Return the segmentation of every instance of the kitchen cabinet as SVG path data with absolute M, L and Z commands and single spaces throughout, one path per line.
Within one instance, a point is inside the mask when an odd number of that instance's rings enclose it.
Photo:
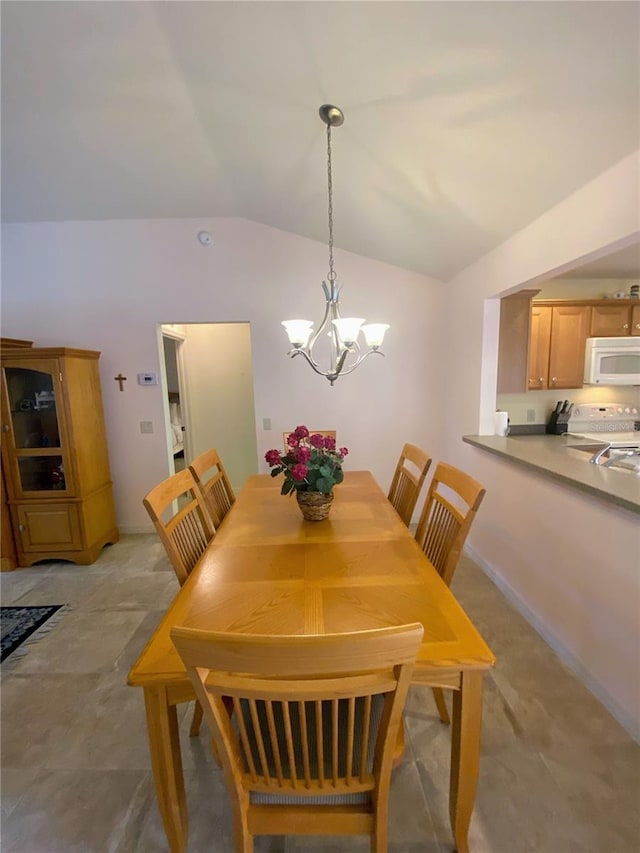
M 557 388 L 564 389 L 583 387 L 585 345 L 587 337 L 602 337 L 630 335 L 640 336 L 640 302 L 636 300 L 536 300 L 535 295 L 540 291 L 524 290 L 501 300 L 497 393 L 516 393 Z
M 640 335 L 640 306 L 636 300 L 624 300 L 617 301 L 605 300 L 591 303 L 592 309 L 589 336 L 594 337 L 612 337 L 632 335 Z
M 548 388 L 549 355 L 550 349 L 552 308 L 548 306 L 543 306 L 534 303 L 531 308 L 528 367 L 528 377 L 527 390 L 536 390 Z
M 499 344 L 497 388 L 497 393 L 520 393 L 527 388 L 528 354 L 531 326 L 532 299 L 540 290 L 522 290 L 510 296 L 502 298 L 500 304 Z
M 66 348 L 34 348 L 26 350 L 7 350 L 2 352 L 2 390 L 1 397 L 3 432 L 2 459 L 18 565 L 26 567 L 42 559 L 68 560 L 81 564 L 93 563 L 103 546 L 118 541 L 107 448 L 98 367 L 99 352 Z
M 591 308 L 588 304 L 569 302 L 563 304 L 539 301 L 532 304 L 529 349 L 527 390 L 563 389 L 583 387 L 585 345 L 589 330 Z

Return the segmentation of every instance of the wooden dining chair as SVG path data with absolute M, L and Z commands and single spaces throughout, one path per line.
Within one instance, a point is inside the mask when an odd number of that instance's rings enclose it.
M 431 457 L 424 451 L 413 444 L 405 443 L 396 467 L 388 495 L 389 500 L 406 525 L 410 525 L 414 510 L 427 473 L 432 461 Z
M 346 634 L 302 636 L 258 636 L 209 632 L 175 626 L 170 633 L 206 714 L 221 759 L 232 802 L 236 852 L 253 853 L 255 835 L 338 835 L 369 834 L 374 853 L 387 852 L 389 786 L 396 743 L 414 663 L 423 634 L 423 625 L 414 624 Z M 233 713 L 229 714 L 226 697 L 230 697 Z
M 309 430 L 310 435 L 319 434 L 325 437 L 330 437 L 336 440 L 337 434 L 336 430 L 310 429 Z M 292 432 L 288 431 L 283 433 L 283 442 L 285 454 L 289 449 L 288 440 Z
M 171 476 L 152 489 L 143 499 L 143 503 L 153 522 L 180 585 L 182 586 L 215 534 L 212 521 L 197 489 L 192 474 L 188 468 Z M 198 736 L 202 719 L 202 708 L 197 701 L 190 729 L 190 736 Z
M 213 448 L 201 454 L 193 460 L 189 467 L 198 490 L 217 528 L 231 508 L 235 500 L 235 495 L 227 474 L 218 452 Z
M 450 586 L 465 541 L 486 491 L 484 487 L 469 475 L 451 465 L 440 462 L 437 466 L 431 482 L 415 534 L 416 540 L 445 583 Z M 433 693 L 441 720 L 446 723 L 450 722 L 442 688 L 434 687 Z

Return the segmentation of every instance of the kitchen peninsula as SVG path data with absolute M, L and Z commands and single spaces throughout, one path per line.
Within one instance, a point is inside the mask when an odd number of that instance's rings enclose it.
M 462 437 L 463 441 L 480 449 L 532 470 L 608 502 L 640 514 L 640 478 L 632 473 L 589 463 L 589 447 L 596 451 L 593 441 L 566 434 L 562 435 L 531 434 L 504 437 L 493 435 L 466 435 Z

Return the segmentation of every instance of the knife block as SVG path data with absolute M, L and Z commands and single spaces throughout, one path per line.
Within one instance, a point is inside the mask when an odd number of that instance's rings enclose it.
M 553 412 L 550 417 L 549 421 L 546 426 L 545 434 L 551 434 L 558 435 L 566 433 L 568 429 L 568 425 L 567 421 L 559 421 L 559 413 Z

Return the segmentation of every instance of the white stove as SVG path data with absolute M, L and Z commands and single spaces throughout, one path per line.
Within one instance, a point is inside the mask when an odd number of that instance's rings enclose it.
M 636 428 L 636 422 L 640 422 L 640 411 L 636 406 L 616 403 L 603 404 L 599 403 L 593 404 L 585 403 L 573 408 L 568 423 L 568 434 L 576 436 L 591 439 L 600 443 L 609 443 L 613 445 L 630 444 L 636 444 L 640 446 L 640 432 Z
M 602 443 L 607 444 L 612 447 L 636 447 L 640 448 L 640 432 L 636 431 L 632 432 L 614 432 L 612 431 L 576 432 L 570 429 L 567 434 L 586 439 L 591 440 L 595 443 Z

